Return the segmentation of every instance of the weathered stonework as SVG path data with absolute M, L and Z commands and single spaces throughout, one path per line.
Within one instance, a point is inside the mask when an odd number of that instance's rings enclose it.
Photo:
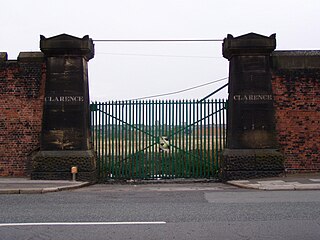
M 226 149 L 224 152 L 223 160 L 221 164 L 222 179 L 224 180 L 243 179 L 265 177 L 276 176 L 284 172 L 284 168 L 283 166 L 284 158 L 283 154 L 278 151 L 271 149 Z
M 77 180 L 84 181 L 88 181 L 92 182 L 96 181 L 96 157 L 92 151 L 88 150 L 86 151 L 42 151 L 35 155 L 33 159 L 32 165 L 33 173 L 32 175 L 34 179 L 46 179 L 50 180 L 59 179 L 71 179 L 72 177 L 70 170 L 72 166 L 76 166 L 78 169 Z
M 90 143 L 90 120 L 88 80 L 88 70 L 87 63 L 94 55 L 94 46 L 92 40 L 87 36 L 81 38 L 77 38 L 66 34 L 62 34 L 51 38 L 46 38 L 41 35 L 40 47 L 45 56 L 47 72 L 41 137 L 40 150 L 33 158 L 31 179 L 70 179 L 71 166 L 78 166 L 78 171 L 79 179 L 94 181 L 96 177 L 96 170 L 95 159 L 92 147 Z
M 275 35 L 268 37 L 252 33 L 235 38 L 230 35 L 224 40 L 223 47 L 223 56 L 229 60 L 229 80 L 227 148 L 224 150 L 221 165 L 222 176 L 223 180 L 271 176 L 277 175 L 283 171 L 283 157 L 277 150 L 278 144 L 276 138 L 276 131 L 274 113 L 273 97 L 271 83 L 270 60 L 270 54 L 275 48 L 276 44 Z

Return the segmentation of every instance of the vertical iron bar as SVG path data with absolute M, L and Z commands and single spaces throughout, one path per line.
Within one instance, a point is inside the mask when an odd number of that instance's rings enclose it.
M 220 161 L 220 156 L 221 154 L 223 141 L 222 136 L 222 127 L 221 129 L 222 123 L 222 117 L 223 111 L 222 109 L 223 107 L 221 103 L 221 99 L 219 99 L 219 145 L 218 160 L 217 158 L 218 166 L 217 166 L 219 169 Z
M 201 161 L 201 156 L 199 150 L 200 146 L 199 141 L 200 134 L 199 130 L 200 124 L 199 119 L 200 121 L 199 111 L 200 113 L 199 108 L 199 104 L 197 101 L 196 105 L 196 109 L 197 123 L 197 136 L 196 134 L 197 154 L 198 158 L 196 159 L 195 159 L 197 164 L 196 165 L 196 177 L 198 178 L 200 173 Z
M 97 102 L 94 103 L 95 107 L 95 110 L 93 120 L 94 125 L 93 123 L 94 130 L 93 133 L 94 133 L 93 135 L 93 139 L 94 149 L 97 155 L 97 163 L 98 165 L 99 158 L 97 150 L 97 119 L 98 109 Z
M 158 178 L 161 178 L 161 162 L 162 158 L 161 156 L 162 152 L 161 152 L 159 147 L 161 132 L 161 100 L 158 100 L 157 109 L 157 125 L 158 123 L 157 130 L 157 134 L 156 134 L 158 138 L 157 143 L 158 143 L 157 148 L 158 154 L 158 158 L 156 164 L 157 162 L 157 172 Z
M 207 133 L 208 129 L 207 118 L 207 107 L 208 103 L 206 99 L 203 103 L 203 115 L 204 119 L 203 126 L 204 130 L 203 135 L 203 159 L 204 163 L 203 172 L 203 177 L 207 177 L 206 178 L 209 176 L 208 171 L 208 165 L 207 160 L 208 162 L 207 151 Z
M 192 148 L 192 153 L 193 153 L 191 158 L 192 164 L 192 174 L 194 178 L 196 175 L 196 171 L 195 160 L 196 160 L 194 156 L 197 156 L 196 147 L 195 140 L 196 142 L 196 124 L 193 124 L 193 131 Z M 193 115 L 193 122 L 196 122 L 196 103 L 194 99 L 192 103 Z
M 137 100 L 135 103 L 135 128 L 136 126 L 135 131 L 135 147 L 134 151 L 135 155 L 135 164 L 134 173 L 134 177 L 136 180 L 138 173 L 139 163 L 137 151 L 138 151 L 138 129 L 137 131 L 138 123 L 138 107 L 139 103 Z
M 113 100 L 111 103 L 111 115 L 113 116 L 111 122 L 112 120 L 112 126 L 111 143 L 111 173 L 110 173 L 112 178 L 115 178 L 115 168 L 114 170 L 115 164 L 115 156 L 114 158 L 115 151 L 115 147 L 114 145 L 115 141 L 114 142 L 115 135 L 114 130 L 115 132 L 115 125 L 114 127 L 115 122 L 114 117 L 115 116 L 114 109 L 115 104 Z
M 148 146 L 151 146 L 152 142 L 152 138 L 151 138 L 152 132 L 152 107 L 151 103 L 152 103 L 149 99 L 148 103 L 148 107 L 147 111 L 148 115 L 148 132 L 150 132 L 151 134 L 149 134 L 147 138 L 148 140 Z M 152 150 L 150 147 L 146 150 L 148 151 L 147 159 L 147 163 L 146 163 L 148 167 L 147 168 L 147 174 L 148 178 L 151 178 L 152 174 L 151 166 L 152 156 Z
M 153 180 L 155 176 L 155 145 L 155 143 L 156 139 L 154 137 L 152 140 L 152 150 L 151 167 L 151 176 Z M 151 119 L 152 125 L 152 136 L 155 136 L 155 109 L 155 104 L 154 100 L 152 100 L 151 105 L 151 110 L 152 110 L 151 115 L 152 121 Z
M 170 154 L 170 141 L 169 136 L 168 121 L 169 123 L 168 114 L 168 100 L 166 100 L 165 105 L 165 136 L 168 138 L 169 148 L 166 154 L 165 168 L 164 172 L 165 171 L 167 179 L 168 178 L 172 178 L 169 171 Z
M 207 149 L 208 161 L 208 165 L 209 177 L 211 178 L 213 176 L 214 172 L 212 170 L 211 166 L 212 158 L 211 154 L 212 138 L 212 129 L 213 127 L 211 123 L 212 122 L 211 118 L 212 120 L 211 104 L 211 100 L 208 99 L 207 112 L 208 115 L 210 115 L 207 122 L 208 126 L 208 132 L 207 130 L 208 138 Z
M 174 140 L 175 140 L 174 143 L 175 148 L 174 149 L 174 157 L 173 161 L 174 171 L 177 178 L 179 178 L 180 177 L 178 169 L 179 159 L 177 147 L 178 147 L 178 136 L 176 133 Z M 174 127 L 174 132 L 177 132 L 178 127 L 178 100 L 175 100 L 174 103 L 174 111 L 173 115 L 175 120 Z
M 189 116 L 191 117 L 190 105 L 190 101 L 188 100 L 186 100 L 186 126 L 185 132 L 186 136 L 186 154 L 187 152 L 186 159 L 186 177 L 190 177 L 190 150 L 189 145 L 190 135 L 190 131 L 189 127 L 187 127 L 190 123 L 189 122 Z
M 101 173 L 101 147 L 100 149 L 101 145 L 101 141 L 100 143 L 101 139 L 101 111 L 100 111 L 99 110 L 98 125 L 98 135 L 97 139 L 98 153 L 98 157 L 99 155 L 98 160 L 99 160 L 97 165 L 98 167 L 98 172 Z M 100 102 L 99 105 L 99 109 L 101 110 L 101 104 Z
M 155 102 L 155 128 L 156 144 L 157 142 L 156 147 L 156 151 L 155 156 L 156 154 L 155 165 L 155 172 L 156 178 L 157 178 L 159 174 L 158 172 L 158 168 L 159 154 L 158 155 L 159 151 L 159 147 L 158 142 L 159 144 L 158 139 L 159 139 L 158 128 L 158 107 L 159 105 L 157 99 Z
M 180 99 L 179 101 L 179 106 L 178 104 L 179 108 L 179 120 L 178 125 L 179 123 L 179 129 L 178 127 L 179 131 L 179 175 L 181 177 L 183 177 L 183 153 L 180 149 L 182 149 L 182 141 L 181 143 L 183 131 L 181 131 L 182 127 L 182 103 Z
M 108 150 L 107 153 L 106 163 L 108 167 L 107 173 L 107 177 L 109 177 L 111 178 L 112 169 L 111 166 L 111 150 L 112 152 L 111 143 L 111 130 L 112 132 L 111 123 L 111 104 L 109 100 L 107 103 L 107 114 L 108 112 L 107 119 L 108 128 L 107 147 Z
M 113 114 L 114 118 L 113 127 L 113 149 L 113 177 L 116 178 L 117 178 L 117 119 L 116 121 L 117 114 L 117 101 L 114 101 L 113 104 Z
M 211 167 L 211 158 L 212 160 L 211 156 L 210 151 L 211 150 L 210 145 L 211 147 L 210 142 L 212 138 L 211 133 L 212 125 L 210 124 L 210 120 L 212 117 L 210 110 L 211 104 L 210 100 L 208 100 L 207 103 L 208 103 L 207 106 L 207 114 L 211 116 L 209 117 L 207 122 L 208 126 L 207 137 L 208 137 L 207 148 L 208 164 L 209 177 L 212 177 L 213 175 L 213 173 Z
M 161 135 L 163 138 L 164 134 L 164 100 L 162 100 L 161 103 L 161 115 L 160 113 L 161 119 Z M 164 170 L 165 155 L 164 151 L 162 151 L 161 158 L 161 175 L 163 179 L 165 173 Z
M 145 115 L 145 102 L 143 99 L 142 104 L 142 113 L 141 111 L 142 119 L 142 131 L 143 129 L 142 136 L 142 140 L 141 138 L 142 144 L 142 149 L 145 149 L 146 144 L 146 140 L 145 137 L 146 137 L 145 133 L 146 129 Z M 142 155 L 142 179 L 145 179 L 145 174 L 146 166 L 145 162 L 146 158 L 146 150 L 143 150 Z
M 182 143 L 183 141 L 184 157 L 184 176 L 187 177 L 188 177 L 188 141 L 188 137 L 187 128 L 188 122 L 187 124 L 188 119 L 187 114 L 188 116 L 188 102 L 185 98 L 183 101 L 183 137 Z
M 200 123 L 200 147 L 199 151 L 200 155 L 200 172 L 199 177 L 202 177 L 203 175 L 203 169 L 204 165 L 203 160 L 204 162 L 203 149 L 203 120 L 201 120 Z M 202 110 L 203 106 L 203 102 L 202 101 L 199 105 L 200 109 L 200 119 L 204 118 L 203 117 Z
M 98 121 L 100 112 L 98 111 L 96 111 L 96 115 L 95 124 L 96 132 L 95 136 L 96 134 L 95 145 L 97 147 L 95 147 L 97 154 L 97 168 L 99 169 L 97 169 L 100 174 L 99 168 L 100 160 L 98 140 L 99 134 L 99 124 L 98 126 L 99 122 Z M 99 109 L 99 105 L 97 102 L 97 109 Z
M 226 130 L 227 126 L 227 101 L 225 100 L 223 100 L 223 108 L 224 106 L 223 113 L 223 119 L 222 123 L 223 133 L 223 148 L 227 147 L 226 146 L 226 142 L 227 128 Z
M 128 138 L 128 113 L 127 109 L 128 105 L 128 101 L 126 99 L 125 104 L 125 108 L 124 115 L 125 113 L 124 122 L 125 120 L 126 124 L 124 124 L 124 133 L 125 133 L 123 137 L 124 139 L 124 151 L 125 149 L 124 156 L 125 167 L 124 170 L 124 176 L 127 180 L 128 176 L 127 174 L 128 160 L 127 148 Z
M 172 178 L 176 177 L 174 176 L 172 160 L 173 158 L 173 149 L 174 151 L 173 144 L 173 138 L 174 140 L 173 131 L 174 133 L 173 127 L 173 123 L 172 115 L 173 117 L 172 110 L 172 102 L 173 101 L 169 100 L 168 119 L 169 131 L 168 136 L 170 136 L 170 140 L 169 138 L 170 143 L 170 147 L 168 161 L 168 172 Z
M 116 161 L 116 172 L 115 170 L 116 178 L 120 179 L 120 167 L 121 163 L 120 156 L 119 134 L 119 128 L 120 128 L 118 119 L 119 119 L 120 116 L 119 111 L 119 103 L 117 100 L 115 105 L 116 107 L 116 116 L 115 125 L 116 123 L 115 137 L 116 153 L 115 157 Z
M 211 159 L 212 159 L 210 155 L 210 147 L 211 133 L 212 125 L 210 123 L 210 118 L 212 118 L 212 116 L 210 114 L 210 108 L 211 104 L 210 100 L 207 100 L 207 113 L 208 117 L 210 115 L 207 120 L 207 169 L 208 175 L 207 175 L 209 178 L 213 176 L 213 173 L 211 167 Z
M 122 113 L 123 101 L 119 101 L 118 104 L 118 137 L 118 141 L 119 151 L 118 149 L 119 154 L 118 158 L 119 164 L 119 170 L 118 168 L 119 176 L 120 180 L 122 177 L 123 157 L 122 140 L 122 136 L 123 122 L 122 124 L 123 117 Z
M 216 128 L 214 122 L 214 117 L 212 114 L 211 119 L 211 129 L 212 127 L 211 132 L 211 162 L 210 169 L 215 173 L 216 173 L 215 168 L 215 164 L 214 166 L 215 161 L 214 156 L 215 156 L 214 147 L 214 142 L 215 130 Z M 215 110 L 214 107 L 214 102 L 212 98 L 210 102 L 211 104 L 211 113 L 213 114 Z
M 171 162 L 172 174 L 176 177 L 174 178 L 178 178 L 176 171 L 175 165 L 177 160 L 176 157 L 176 145 L 177 137 L 176 135 L 172 135 L 172 146 L 173 144 L 172 153 Z M 171 106 L 172 111 L 171 112 L 172 120 L 171 125 L 172 123 L 172 133 L 174 134 L 176 130 L 175 123 L 175 119 L 177 118 L 175 108 L 175 102 L 173 99 Z
M 219 128 L 218 115 L 216 112 L 215 117 L 215 124 L 216 128 L 215 141 L 215 172 L 217 172 L 218 168 L 218 151 L 219 151 L 218 147 L 218 143 L 219 139 L 218 140 L 219 134 Z M 215 103 L 215 111 L 218 111 L 218 103 L 216 98 Z
M 91 108 L 95 111 L 93 113 L 92 111 L 92 116 L 93 116 L 91 121 L 92 121 L 93 124 L 92 129 L 93 127 L 92 136 L 92 141 L 94 150 L 96 153 L 97 154 L 96 137 L 97 133 L 96 135 L 96 125 L 97 125 L 96 121 L 97 117 L 96 116 L 98 111 L 97 102 L 94 102 L 94 107 Z M 98 161 L 98 154 L 97 156 L 97 163 Z
M 115 144 L 116 148 L 115 155 L 115 162 L 116 160 L 115 169 L 116 170 L 115 173 L 116 177 L 118 180 L 120 176 L 119 171 L 120 161 L 119 154 L 120 156 L 119 150 L 120 152 L 119 145 L 119 135 L 118 137 L 119 129 L 119 120 L 118 122 L 119 114 L 119 104 L 117 100 L 115 104 L 116 109 L 115 114 L 116 114 L 115 127 L 116 127 L 115 132 Z
M 144 148 L 145 142 L 144 137 L 145 139 L 145 132 L 144 134 L 145 129 L 145 125 L 144 118 L 145 120 L 144 113 L 144 101 L 143 99 L 140 103 L 140 110 L 141 108 L 140 115 L 140 120 L 141 125 L 139 129 L 141 129 L 140 134 L 140 138 L 139 142 L 140 148 L 140 179 L 142 179 L 144 178 L 145 164 L 145 152 Z
M 140 143 L 141 131 L 139 131 L 139 130 L 141 126 L 140 117 L 141 119 L 141 108 L 140 110 L 141 105 L 141 101 L 137 101 L 137 108 L 136 125 L 137 129 L 136 142 L 136 155 L 137 159 L 136 164 L 136 178 L 140 178 L 141 177 L 140 174 L 141 165 L 140 156 Z
M 121 140 L 120 138 L 121 146 L 121 174 L 121 178 L 124 178 L 125 159 L 124 148 L 124 132 L 125 124 L 123 122 L 119 123 L 119 124 L 121 128 Z M 120 109 L 121 111 L 121 118 L 119 118 L 123 121 L 125 121 L 124 112 L 124 107 L 125 105 L 123 100 L 121 103 Z
M 134 118 L 136 113 L 135 110 L 135 101 L 132 101 L 131 104 L 132 113 L 131 114 L 131 124 L 133 127 L 132 126 L 131 143 L 131 154 L 130 152 L 131 158 L 131 174 L 130 176 L 132 180 L 134 178 L 135 160 L 135 153 L 134 155 L 135 149 L 135 141 L 136 129 L 134 128 L 135 124 L 135 118 Z
M 128 177 L 132 177 L 133 161 L 133 151 L 132 146 L 133 148 L 132 139 L 134 133 L 134 129 L 132 127 L 132 118 L 133 114 L 132 109 L 132 101 L 129 101 L 129 121 L 130 127 L 129 132 L 130 130 L 129 137 L 129 154 L 130 158 L 128 159 L 129 165 L 128 169 L 129 173 L 128 172 Z
M 116 120 L 115 119 L 116 115 L 115 106 L 115 101 L 112 101 L 112 133 L 112 177 L 115 178 L 116 178 L 115 165 L 116 167 L 116 160 L 115 156 L 116 154 L 115 137 L 116 134 L 115 129 Z
M 222 137 L 222 148 L 225 148 L 225 120 L 226 108 L 225 110 L 226 103 L 224 99 L 221 99 L 223 111 L 222 109 L 222 121 L 221 123 L 222 127 L 221 125 Z
M 94 143 L 94 111 L 95 107 L 93 102 L 91 102 L 90 107 L 90 128 L 91 132 L 90 132 L 91 134 L 90 135 L 91 139 L 90 139 L 93 145 Z M 94 148 L 92 149 L 95 149 L 94 146 L 95 145 L 91 146 Z
M 102 123 L 101 130 L 101 152 L 102 150 L 101 159 L 101 171 L 100 169 L 101 177 L 105 177 L 105 145 L 104 141 L 105 141 L 105 109 L 105 103 L 102 103 L 101 109 L 102 107 L 101 118 L 101 125 Z

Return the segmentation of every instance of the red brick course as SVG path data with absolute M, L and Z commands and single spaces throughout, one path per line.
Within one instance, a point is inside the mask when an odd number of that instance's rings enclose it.
M 31 154 L 39 148 L 44 96 L 45 70 L 45 64 L 40 61 L 4 61 L 0 63 L 0 176 L 23 176 L 28 175 L 28 167 L 30 164 Z
M 320 171 L 320 72 L 315 70 L 300 70 L 296 72 L 292 71 L 273 73 L 272 81 L 272 85 L 275 102 L 275 111 L 276 125 L 280 147 L 285 156 L 285 167 L 292 172 L 307 172 Z

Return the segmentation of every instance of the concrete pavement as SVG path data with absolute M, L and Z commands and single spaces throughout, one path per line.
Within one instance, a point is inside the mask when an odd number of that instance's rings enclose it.
M 236 180 L 228 181 L 227 183 L 238 187 L 250 189 L 265 190 L 320 190 L 320 173 L 311 173 L 309 174 L 289 174 L 285 176 L 259 179 L 241 180 Z
M 27 178 L 0 177 L 0 194 L 35 194 L 53 192 L 74 189 L 82 187 L 89 185 L 89 182 L 68 181 L 60 180 L 31 180 Z
M 320 173 L 314 173 L 310 174 L 291 174 L 286 176 L 260 179 L 238 180 L 228 181 L 227 183 L 234 186 L 243 188 L 261 190 L 320 190 Z M 90 182 L 67 181 L 61 180 L 32 180 L 25 178 L 0 177 L 0 194 L 36 194 L 52 192 L 75 189 L 90 185 Z M 191 185 L 196 183 L 201 184 L 201 180 L 194 180 L 194 182 L 187 179 L 184 181 L 180 179 L 171 181 L 167 180 L 164 182 L 159 180 L 159 183 L 173 183 L 167 186 L 172 190 L 176 189 L 178 190 L 186 184 Z M 146 187 L 154 185 L 150 181 L 143 183 Z M 204 180 L 206 182 L 206 186 L 216 183 Z M 136 182 L 127 181 L 128 185 Z M 172 184 L 174 183 L 180 183 L 178 184 Z

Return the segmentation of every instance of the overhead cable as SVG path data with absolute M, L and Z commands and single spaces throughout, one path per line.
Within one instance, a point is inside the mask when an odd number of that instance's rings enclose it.
M 132 99 L 130 100 L 141 100 L 153 98 L 158 97 L 160 97 L 172 95 L 184 92 L 192 90 L 209 85 L 228 79 L 228 77 L 224 77 L 226 78 L 223 78 L 206 83 L 192 87 L 181 90 L 176 91 L 167 93 L 154 95 Z
M 114 55 L 119 56 L 133 56 L 154 57 L 165 57 L 182 58 L 206 58 L 221 59 L 224 57 L 220 56 L 222 57 L 209 56 L 205 56 L 187 55 L 173 55 L 155 54 L 148 54 L 130 53 L 120 53 L 102 52 L 97 52 L 96 54 Z
M 222 39 L 95 39 L 92 41 L 97 42 L 220 42 L 224 40 Z

